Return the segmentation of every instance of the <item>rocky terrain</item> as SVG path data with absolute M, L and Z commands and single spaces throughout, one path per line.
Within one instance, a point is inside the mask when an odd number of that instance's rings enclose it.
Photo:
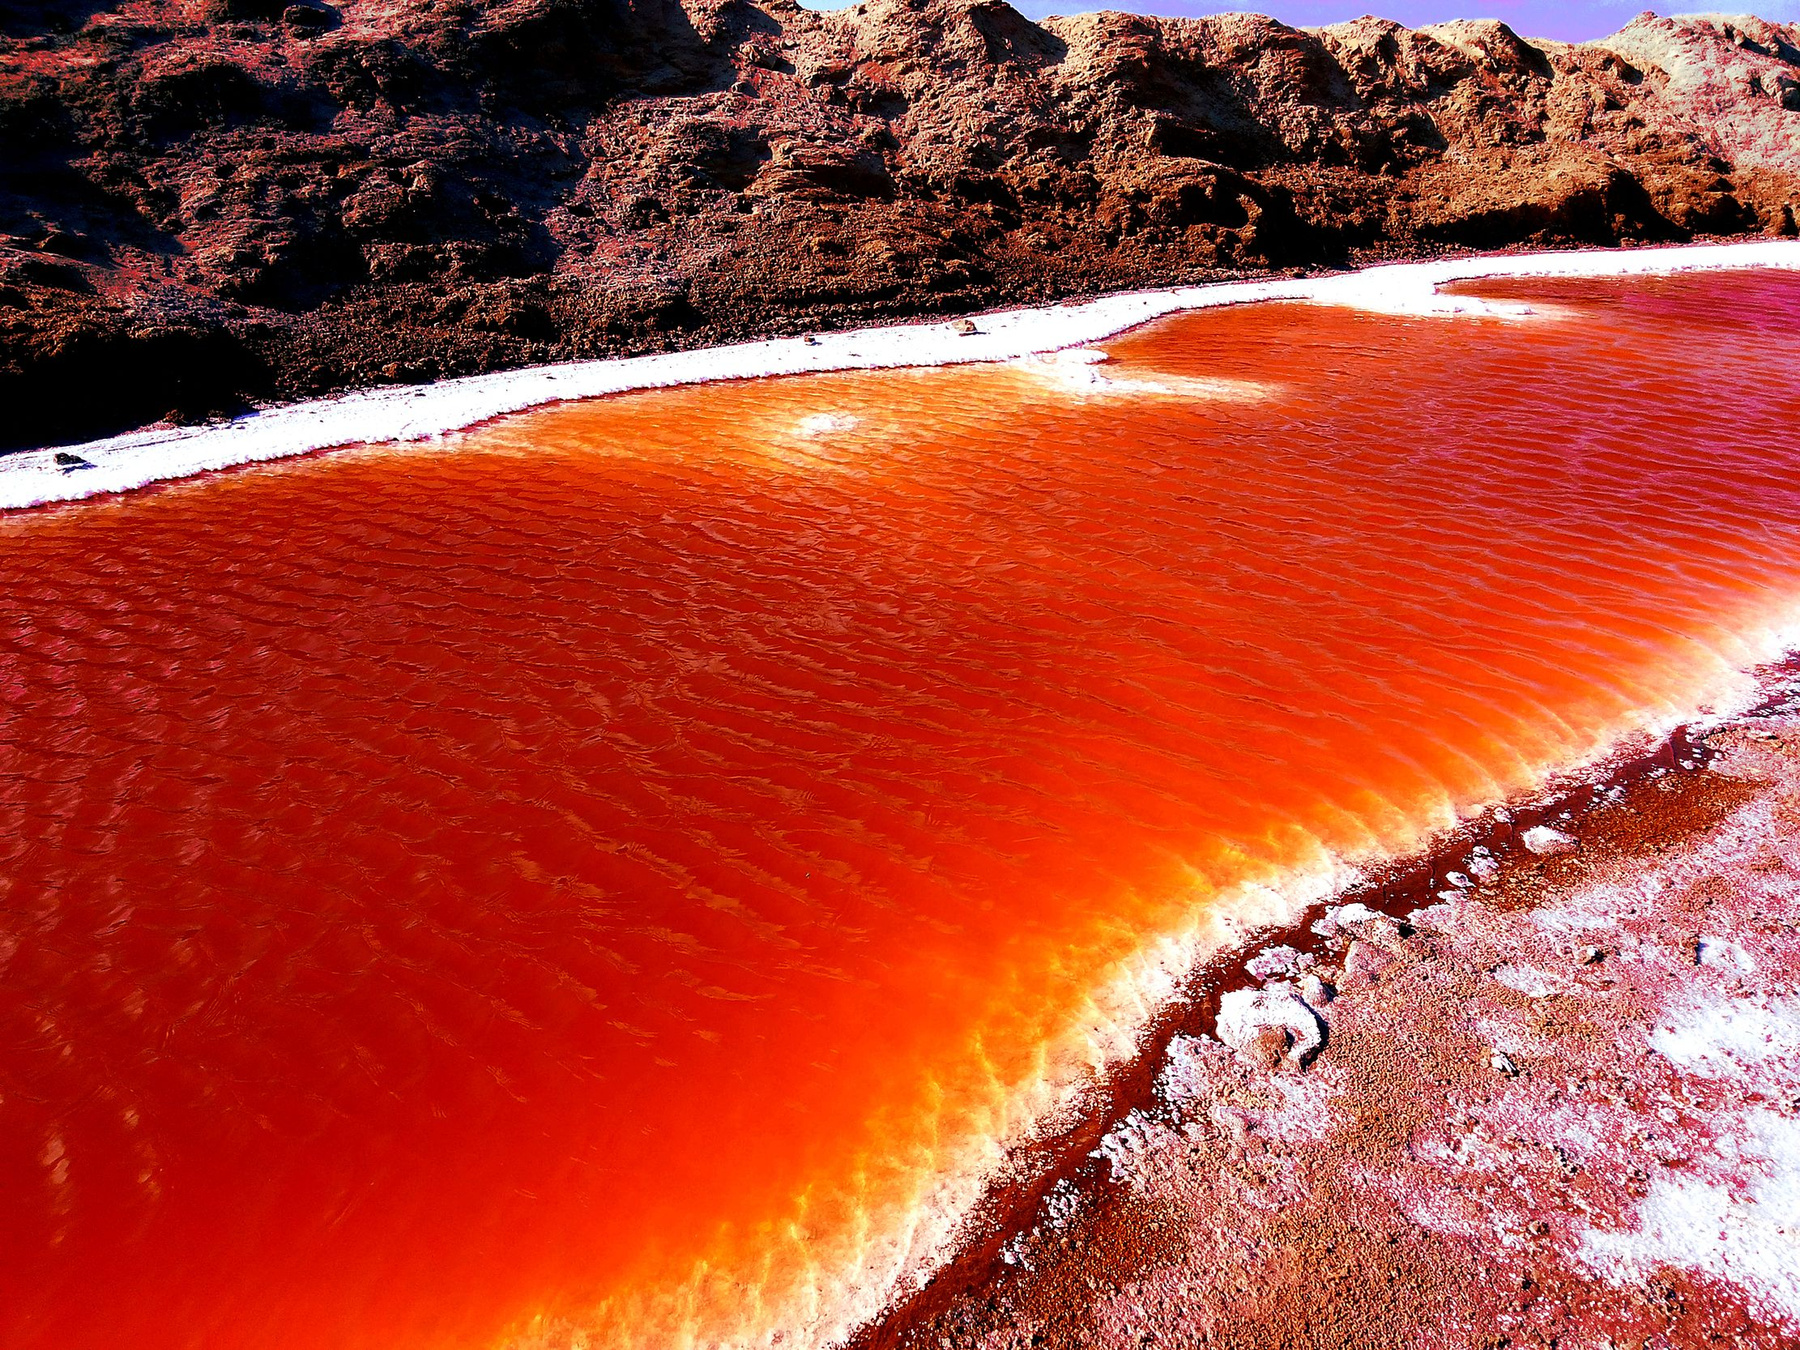
M 1800 670 L 1789 668 L 1781 701 L 1588 798 L 1546 827 L 1489 821 L 1488 845 L 1451 851 L 1426 873 L 1381 888 L 1249 958 L 1166 1039 L 1155 1080 L 1120 1101 L 1096 1147 L 1038 1181 L 1035 1194 L 895 1315 L 863 1336 L 860 1350 L 942 1346 L 1100 1350 L 1217 1346 L 1302 1350 L 1393 1347 L 1782 1348 L 1800 1344 L 1800 704 Z
M 1188 21 L 1099 13 L 1032 24 L 998 0 L 873 0 L 827 14 L 772 0 L 3 0 L 0 35 L 0 441 L 13 448 L 371 383 L 403 381 L 1260 270 L 1305 268 L 1437 250 L 1795 232 L 1800 203 L 1800 29 L 1750 19 L 1639 19 L 1609 39 L 1580 46 L 1523 40 L 1499 22 L 1455 22 L 1415 31 L 1373 19 L 1307 32 L 1246 14 Z

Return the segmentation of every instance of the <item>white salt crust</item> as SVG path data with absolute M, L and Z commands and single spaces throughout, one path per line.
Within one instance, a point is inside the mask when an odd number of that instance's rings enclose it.
M 1794 1086 L 1800 1082 L 1800 997 L 1795 974 L 1765 950 L 1761 956 L 1736 940 L 1702 934 L 1696 951 L 1641 935 L 1627 940 L 1617 927 L 1619 916 L 1640 913 L 1666 895 L 1730 876 L 1754 892 L 1763 912 L 1781 913 L 1800 904 L 1800 848 L 1785 836 L 1773 802 L 1765 798 L 1740 809 L 1694 849 L 1628 881 L 1593 883 L 1531 921 L 1554 935 L 1610 931 L 1618 962 L 1652 962 L 1673 986 L 1645 1039 L 1646 1048 L 1676 1072 L 1675 1092 L 1646 1135 L 1625 1136 L 1631 1154 L 1654 1160 L 1665 1145 L 1676 1162 L 1653 1168 L 1647 1191 L 1624 1226 L 1589 1226 L 1577 1231 L 1575 1255 L 1600 1278 L 1627 1289 L 1671 1266 L 1717 1280 L 1738 1290 L 1761 1321 L 1800 1330 L 1800 1121 L 1794 1112 Z M 1590 1097 L 1568 1117 L 1570 1140 L 1620 1138 Z M 1738 939 L 1756 947 L 1758 929 L 1739 920 Z M 1763 867 L 1772 842 L 1783 866 Z M 1790 734 L 1793 722 L 1773 724 Z
M 82 444 L 0 456 L 0 511 L 103 495 L 228 467 L 347 445 L 426 439 L 544 404 L 652 388 L 790 374 L 1017 360 L 1092 343 L 1171 313 L 1272 300 L 1310 301 L 1393 315 L 1516 318 L 1534 313 L 1530 306 L 1438 294 L 1446 282 L 1493 277 L 1612 277 L 1723 269 L 1800 268 L 1800 241 L 1768 240 L 1732 244 L 1471 258 L 1379 266 L 1345 274 L 1124 293 L 1086 302 L 990 313 L 975 320 L 974 333 L 960 333 L 950 322 L 914 323 L 802 338 L 783 338 L 679 353 L 538 367 L 407 387 L 384 388 L 262 410 L 216 425 L 142 431 Z M 76 455 L 91 468 L 57 464 L 58 452 Z
M 1740 1103 L 1710 1110 L 1716 1152 L 1685 1173 L 1656 1176 L 1639 1208 L 1634 1227 L 1626 1231 L 1588 1230 L 1582 1235 L 1580 1257 L 1609 1278 L 1644 1278 L 1662 1266 L 1674 1266 L 1719 1278 L 1750 1296 L 1764 1315 L 1800 1328 L 1800 1121 L 1778 1109 Z M 1800 1000 L 1791 996 L 1751 1000 L 1722 997 L 1694 1002 L 1650 1038 L 1652 1045 L 1670 1061 L 1699 1077 L 1768 1088 L 1770 1097 L 1789 1098 L 1800 1073 Z

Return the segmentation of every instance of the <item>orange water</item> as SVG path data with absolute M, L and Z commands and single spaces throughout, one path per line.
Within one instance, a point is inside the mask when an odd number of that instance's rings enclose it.
M 1731 672 L 1773 651 L 1800 608 L 1800 277 L 1743 276 L 1506 287 L 1550 303 L 1536 320 L 1396 320 L 1295 304 L 1189 316 L 1110 344 L 1109 388 L 1006 367 L 804 378 L 638 395 L 524 415 L 432 446 L 351 450 L 0 521 L 0 850 L 0 1341 L 15 1347 L 430 1347 L 826 1337 L 877 1305 L 899 1271 L 926 1259 L 996 1147 L 1128 1036 L 1183 959 L 1333 883 L 1336 863 L 1408 848 L 1462 813 L 1731 690 Z

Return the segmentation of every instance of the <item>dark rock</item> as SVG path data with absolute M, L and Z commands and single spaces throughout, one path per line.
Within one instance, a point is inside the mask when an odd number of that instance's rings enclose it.
M 335 14 L 322 7 L 293 4 L 282 9 L 281 18 L 285 26 L 297 36 L 307 36 L 322 33 L 336 27 L 339 22 Z

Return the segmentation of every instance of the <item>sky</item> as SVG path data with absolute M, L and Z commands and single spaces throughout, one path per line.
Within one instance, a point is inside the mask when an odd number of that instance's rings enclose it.
M 1200 16 L 1234 8 L 1253 8 L 1295 26 L 1317 26 L 1343 21 L 1371 12 L 1413 27 L 1454 18 L 1499 18 L 1525 36 L 1581 42 L 1616 32 L 1646 7 L 1645 0 L 1265 0 L 1241 0 L 1233 6 L 1199 0 L 1010 0 L 1013 6 L 1035 20 L 1049 15 L 1108 9 L 1176 16 Z M 1719 7 L 1729 12 L 1752 11 L 1767 19 L 1786 22 L 1800 20 L 1800 0 L 1723 0 Z M 1672 10 L 1658 9 L 1658 13 L 1691 12 L 1705 7 L 1704 0 Z M 818 0 L 801 0 L 815 8 L 839 8 L 839 4 Z

